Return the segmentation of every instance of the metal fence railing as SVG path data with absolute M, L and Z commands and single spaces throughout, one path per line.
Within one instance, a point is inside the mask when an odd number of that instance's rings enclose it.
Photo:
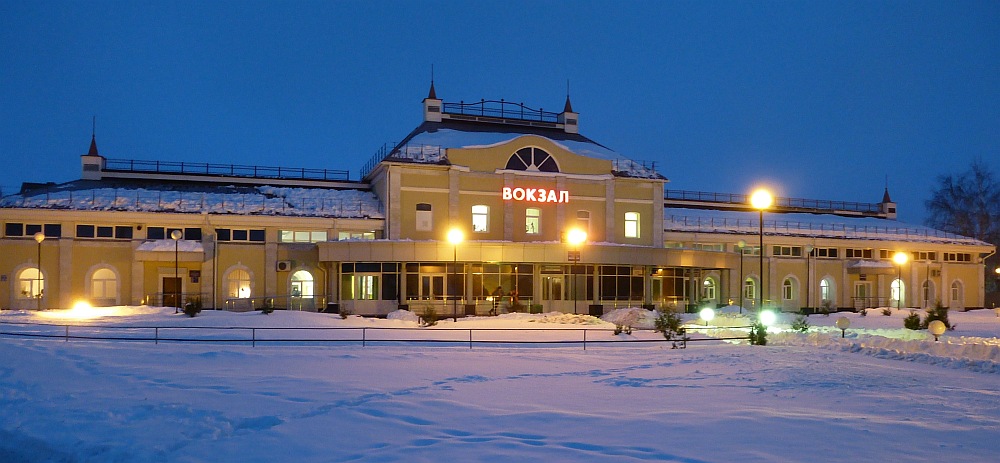
M 292 345 L 341 344 L 366 346 L 373 345 L 404 345 L 421 344 L 436 345 L 487 346 L 527 347 L 545 345 L 581 346 L 586 351 L 588 344 L 674 343 L 683 347 L 692 342 L 744 340 L 749 336 L 727 337 L 698 336 L 667 340 L 658 332 L 650 330 L 634 330 L 631 338 L 612 338 L 612 328 L 541 328 L 525 329 L 503 328 L 415 328 L 347 327 L 217 327 L 195 326 L 107 326 L 64 324 L 0 323 L 0 336 L 23 338 L 46 338 L 66 341 L 75 340 L 170 343 L 192 342 L 197 343 L 220 343 L 255 346 L 259 344 L 272 345 Z M 509 333 L 532 333 L 531 338 L 516 338 Z M 704 329 L 692 326 L 692 330 Z

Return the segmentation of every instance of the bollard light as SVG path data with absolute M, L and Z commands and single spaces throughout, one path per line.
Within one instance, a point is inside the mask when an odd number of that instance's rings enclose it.
M 702 309 L 699 313 L 699 317 L 705 322 L 706 327 L 710 321 L 714 319 L 715 315 L 715 311 L 711 308 L 707 307 Z
M 846 316 L 842 316 L 837 319 L 836 323 L 836 327 L 842 330 L 842 338 L 846 337 L 846 330 L 850 325 L 850 321 Z
M 771 310 L 762 310 L 759 314 L 759 321 L 765 326 L 769 327 L 775 324 L 777 317 L 775 313 Z
M 946 330 L 945 324 L 940 320 L 934 320 L 929 323 L 928 328 L 930 332 L 935 338 L 936 343 L 939 339 L 939 336 L 943 334 Z

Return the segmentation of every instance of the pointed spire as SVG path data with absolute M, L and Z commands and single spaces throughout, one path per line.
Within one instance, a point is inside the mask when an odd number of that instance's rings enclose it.
M 567 95 L 566 100 L 563 112 L 574 112 L 572 108 L 570 98 L 568 94 Z
M 93 116 L 92 123 L 92 139 L 89 150 L 88 155 L 91 156 L 99 156 L 98 149 L 96 143 L 96 116 Z
M 888 189 L 886 186 L 884 193 L 882 201 L 882 203 L 891 203 L 892 201 L 889 194 Z
M 438 99 L 436 95 L 436 93 L 433 79 L 432 78 L 429 93 L 427 99 Z
M 98 149 L 96 143 L 96 139 L 94 135 L 92 135 L 92 139 L 89 150 L 88 155 L 89 156 L 99 156 Z

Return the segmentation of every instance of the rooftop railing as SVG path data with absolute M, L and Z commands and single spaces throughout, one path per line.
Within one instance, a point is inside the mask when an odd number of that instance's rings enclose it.
M 386 159 L 390 159 L 426 163 L 437 163 L 444 159 L 445 150 L 439 145 L 410 144 L 400 145 L 396 145 L 392 143 L 386 143 L 373 155 L 360 171 L 360 177 L 362 179 L 374 170 L 377 165 Z
M 461 102 L 457 103 L 443 103 L 443 113 L 449 114 L 488 117 L 503 119 L 510 119 L 545 122 L 554 124 L 558 122 L 559 113 L 545 111 L 541 108 L 537 109 L 531 108 L 521 103 L 514 103 L 503 100 L 487 100 L 483 99 L 478 102 L 470 103 Z
M 840 223 L 818 223 L 778 220 L 763 220 L 764 230 L 776 234 L 807 236 L 831 236 L 835 237 L 914 241 L 931 239 L 964 242 L 971 242 L 975 239 L 938 230 L 927 228 L 886 227 L 866 225 L 852 225 Z M 665 215 L 664 220 L 665 229 L 671 231 L 703 231 L 758 234 L 760 222 L 756 220 L 724 217 L 705 217 L 678 215 Z
M 349 181 L 349 172 L 345 170 L 315 169 L 245 165 L 158 161 L 154 161 L 119 159 L 105 159 L 104 171 L 114 172 L 153 173 L 196 175 L 248 178 L 333 181 Z
M 779 197 L 774 197 L 774 206 L 791 209 L 802 209 L 824 211 L 844 211 L 866 213 L 876 213 L 881 212 L 881 203 L 866 203 Z M 665 190 L 665 199 L 739 205 L 745 205 L 749 207 L 749 195 L 679 190 Z

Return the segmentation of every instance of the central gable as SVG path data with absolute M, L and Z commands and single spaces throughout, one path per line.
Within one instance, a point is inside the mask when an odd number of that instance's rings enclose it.
M 500 171 L 517 171 L 577 175 L 611 175 L 613 166 L 610 160 L 598 159 L 574 153 L 561 144 L 540 136 L 532 135 L 523 135 L 508 141 L 486 146 L 470 146 L 459 148 L 450 148 L 446 150 L 447 157 L 451 164 L 465 166 L 473 171 L 494 173 Z

